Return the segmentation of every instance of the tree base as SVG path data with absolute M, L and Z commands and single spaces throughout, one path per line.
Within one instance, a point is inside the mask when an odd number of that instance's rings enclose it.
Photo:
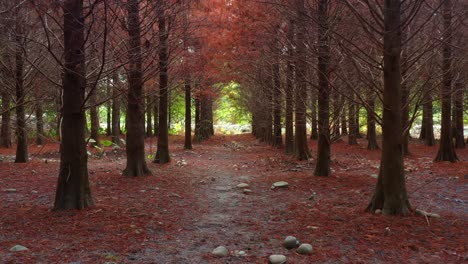
M 155 157 L 153 161 L 153 163 L 165 164 L 170 162 L 170 157 L 168 149 L 160 149 L 162 148 L 158 149 L 155 155 Z
M 127 166 L 123 171 L 122 174 L 125 176 L 132 177 L 147 176 L 152 175 L 152 173 L 149 169 L 145 161 L 141 162 L 138 162 L 134 164 L 128 165 Z

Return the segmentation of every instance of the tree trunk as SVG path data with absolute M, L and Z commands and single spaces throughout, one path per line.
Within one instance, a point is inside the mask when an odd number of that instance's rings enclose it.
M 358 135 L 358 125 L 356 122 L 356 104 L 354 100 L 354 94 L 350 96 L 352 96 L 352 101 L 351 99 L 348 103 L 349 121 L 348 145 L 356 145 L 358 144 L 357 139 Z
M 442 35 L 443 43 L 443 53 L 442 51 L 443 59 L 442 65 L 443 75 L 443 82 L 441 90 L 441 99 L 442 103 L 441 110 L 441 131 L 439 149 L 435 161 L 446 161 L 455 162 L 458 160 L 452 140 L 451 104 L 452 80 L 452 42 L 451 42 L 453 30 L 452 29 L 452 0 L 445 0 L 443 3 L 443 10 L 444 30 Z
M 315 88 L 312 88 L 311 95 L 311 102 L 312 100 L 311 107 L 311 134 L 310 139 L 313 140 L 317 140 L 318 138 L 318 128 L 317 109 L 317 93 Z
M 384 66 L 383 119 L 383 135 L 382 154 L 380 170 L 375 191 L 370 203 L 366 210 L 373 212 L 378 209 L 381 209 L 383 214 L 390 215 L 409 215 L 411 208 L 406 192 L 402 147 L 402 143 L 401 93 L 401 72 L 400 63 L 401 41 L 401 24 L 400 20 L 401 12 L 401 1 L 397 0 L 385 0 L 384 5 L 384 50 L 383 54 Z
M 191 133 L 192 135 L 191 122 L 192 118 L 191 113 L 191 86 L 190 81 L 188 78 L 185 83 L 185 134 L 184 149 L 188 149 L 186 150 L 192 149 L 192 138 Z
M 152 119 L 152 114 L 153 108 L 151 98 L 150 99 L 147 95 L 146 100 L 146 137 L 152 137 L 153 133 L 152 128 L 153 130 Z
M 199 129 L 197 135 L 198 141 L 202 141 L 207 139 L 210 138 L 211 134 L 212 122 L 210 119 L 210 112 L 212 108 L 209 106 L 212 104 L 210 96 L 206 94 L 202 94 L 200 100 L 200 112 Z
M 375 99 L 374 95 L 372 91 L 369 91 L 367 102 L 368 106 L 367 111 L 367 138 L 368 142 L 367 149 L 370 150 L 375 150 L 379 149 L 379 147 L 377 141 L 376 129 L 375 112 Z
M 463 93 L 465 84 L 463 82 L 459 72 L 459 76 L 455 84 L 454 101 L 454 112 L 455 110 L 454 120 L 455 130 L 454 128 L 455 135 L 454 133 L 455 143 L 455 148 L 463 149 L 466 145 L 464 136 L 463 113 L 463 101 L 464 95 Z
M 293 49 L 295 45 L 293 44 L 294 38 L 294 22 L 290 21 L 290 29 L 287 34 L 287 37 L 289 41 L 288 49 L 287 70 L 285 96 L 286 103 L 285 122 L 285 154 L 294 154 L 294 132 L 293 121 L 294 87 L 293 85 L 294 81 L 294 65 L 293 67 L 294 60 L 293 56 L 294 56 Z
M 141 53 L 141 37 L 139 0 L 127 0 L 128 23 L 129 45 L 129 60 L 128 79 L 129 87 L 128 91 L 127 114 L 127 139 L 126 150 L 127 162 L 126 167 L 123 172 L 123 176 L 130 176 L 134 177 L 152 174 L 146 163 L 144 139 L 145 135 L 145 120 L 144 109 L 143 86 L 142 56 Z
M 43 112 L 43 108 L 42 103 L 40 100 L 40 98 L 36 97 L 36 105 L 35 109 L 36 119 L 36 145 L 43 145 L 44 143 L 44 129 Z
M 197 97 L 195 99 L 195 124 L 194 139 L 196 142 L 200 142 L 201 140 L 200 134 L 201 120 L 201 106 L 200 99 L 201 98 Z
M 112 126 L 111 105 L 111 100 L 108 100 L 106 103 L 106 136 L 111 136 L 112 132 Z M 107 82 L 106 92 L 106 96 L 110 96 L 111 92 L 110 78 Z
M 16 152 L 15 163 L 24 163 L 28 161 L 28 152 L 27 133 L 26 128 L 25 105 L 25 95 L 26 97 L 24 86 L 24 56 L 23 49 L 24 47 L 22 37 L 23 39 L 23 34 L 22 25 L 17 25 L 15 40 L 16 41 L 15 60 L 16 65 L 15 68 L 16 94 L 16 122 L 17 126 L 16 130 L 17 138 L 17 145 Z
M 295 112 L 295 157 L 299 160 L 308 160 L 311 156 L 308 146 L 307 141 L 306 114 L 307 83 L 307 72 L 306 54 L 307 54 L 305 42 L 306 42 L 306 25 L 305 25 L 307 18 L 306 10 L 304 4 L 304 0 L 296 0 L 297 27 L 296 64 L 296 79 L 297 83 L 296 87 L 295 96 L 296 107 Z
M 329 103 L 330 99 L 329 74 L 330 54 L 330 42 L 328 16 L 329 0 L 319 0 L 318 5 L 318 72 L 318 96 L 319 110 L 318 121 L 319 134 L 317 156 L 317 161 L 314 173 L 315 176 L 328 176 L 331 174 L 330 165 L 330 127 L 329 123 L 330 109 Z M 337 105 L 335 105 L 335 120 L 338 121 L 338 116 Z M 335 125 L 338 129 L 337 133 L 339 138 L 339 122 L 335 122 Z
M 94 139 L 97 142 L 92 144 L 94 146 L 100 146 L 99 131 L 99 119 L 97 101 L 97 93 L 96 95 L 97 90 L 93 90 L 95 91 L 91 91 L 92 93 L 89 100 L 91 105 L 90 107 L 91 131 L 90 138 Z
M 424 144 L 427 146 L 431 146 L 435 145 L 435 139 L 433 127 L 433 107 L 432 96 L 430 92 L 425 94 L 423 101 L 423 120 L 421 129 L 421 133 L 424 133 L 422 138 L 424 139 Z
M 11 99 L 10 95 L 6 90 L 2 90 L 1 97 L 2 95 L 2 120 L 0 132 L 0 147 L 9 148 L 11 148 L 12 144 L 11 131 L 11 109 L 10 111 L 11 103 Z
M 118 73 L 117 72 L 112 76 L 113 80 L 112 101 L 112 142 L 115 144 L 119 145 L 121 144 L 120 139 L 120 113 L 121 97 L 119 93 L 120 82 Z
M 153 109 L 153 118 L 154 132 L 154 136 L 158 137 L 159 135 L 159 92 L 158 90 L 154 98 Z
M 345 96 L 341 96 L 342 98 L 341 102 L 342 108 L 341 115 L 340 113 L 341 129 L 342 129 L 341 132 L 342 135 L 348 135 L 347 118 L 346 114 L 347 114 L 346 102 L 346 98 Z
M 57 187 L 54 206 L 54 210 L 82 209 L 93 205 L 89 183 L 87 163 L 87 154 L 85 142 L 85 111 L 83 107 L 85 96 L 86 81 L 85 76 L 85 54 L 84 49 L 85 45 L 83 13 L 83 0 L 67 0 L 63 2 L 64 22 L 64 47 L 63 92 L 63 116 L 61 130 L 62 139 L 60 149 L 60 170 Z
M 340 130 L 340 112 L 341 108 L 340 101 L 340 97 L 338 92 L 335 88 L 332 93 L 333 109 L 332 122 L 332 130 L 331 141 L 335 141 L 339 140 L 341 135 Z M 320 105 L 320 101 L 319 99 L 319 103 Z
M 279 63 L 280 63 L 279 55 L 278 54 L 276 60 L 273 65 L 273 122 L 274 126 L 273 137 L 273 146 L 280 148 L 283 146 L 282 133 L 282 124 L 281 120 L 282 114 L 282 95 L 280 79 L 280 67 Z
M 168 42 L 169 34 L 167 30 L 166 16 L 162 5 L 164 1 L 160 1 L 156 4 L 159 34 L 159 68 L 160 72 L 159 77 L 160 78 L 159 85 L 159 129 L 157 149 L 153 163 L 164 164 L 170 162 L 168 131 L 168 99 L 169 95 L 168 82 L 168 64 L 169 60 L 168 49 Z

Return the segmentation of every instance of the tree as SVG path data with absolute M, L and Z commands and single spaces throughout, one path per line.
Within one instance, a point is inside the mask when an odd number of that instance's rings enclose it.
M 188 149 L 186 150 L 192 149 L 191 122 L 192 117 L 191 114 L 191 86 L 189 78 L 185 83 L 185 134 L 184 149 Z
M 453 8 L 451 0 L 443 0 L 443 20 L 444 30 L 442 35 L 443 43 L 443 51 L 442 72 L 443 78 L 441 92 L 441 99 L 442 103 L 441 112 L 441 131 L 439 149 L 435 161 L 446 161 L 455 162 L 458 160 L 452 140 L 451 104 L 452 84 L 453 75 L 452 66 L 452 37 L 453 32 L 452 27 L 452 16 Z
M 381 209 L 383 214 L 392 215 L 408 215 L 411 209 L 406 190 L 403 159 L 402 144 L 403 143 L 401 109 L 401 78 L 402 76 L 400 63 L 401 59 L 401 35 L 402 31 L 401 10 L 401 0 L 385 0 L 383 10 L 384 22 L 383 41 L 384 48 L 383 55 L 384 87 L 383 94 L 382 155 L 379 174 L 375 191 L 369 205 L 366 210 L 373 212 L 377 209 Z
M 317 156 L 317 161 L 314 173 L 315 176 L 329 176 L 331 172 L 330 169 L 330 127 L 329 123 L 330 109 L 329 103 L 330 99 L 329 78 L 330 50 L 330 41 L 328 17 L 329 4 L 329 0 L 319 0 L 318 5 L 318 87 L 318 98 L 319 108 L 318 122 L 319 132 Z M 338 120 L 338 115 L 336 115 L 334 119 Z
M 129 58 L 128 81 L 129 85 L 128 94 L 127 121 L 127 144 L 126 148 L 127 160 L 127 165 L 123 172 L 124 176 L 137 176 L 150 175 L 151 173 L 146 163 L 145 156 L 144 139 L 145 135 L 143 97 L 143 78 L 142 65 L 141 42 L 140 13 L 139 0 L 129 0 L 127 4 L 128 24 L 127 28 L 129 37 Z
M 85 140 L 85 111 L 83 107 L 85 98 L 86 79 L 85 52 L 85 40 L 84 31 L 85 25 L 83 19 L 83 0 L 66 0 L 63 4 L 63 12 L 64 22 L 63 26 L 64 38 L 63 101 L 63 117 L 61 129 L 62 140 L 60 147 L 60 170 L 57 187 L 54 206 L 54 210 L 82 209 L 94 205 L 89 184 L 87 162 L 87 154 Z

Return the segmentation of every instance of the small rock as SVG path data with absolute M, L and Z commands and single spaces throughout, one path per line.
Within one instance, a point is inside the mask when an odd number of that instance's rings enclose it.
M 373 178 L 377 179 L 378 178 L 378 174 L 371 174 L 370 176 Z
M 282 255 L 270 255 L 269 258 L 269 263 L 272 264 L 282 264 L 286 263 L 287 259 L 286 256 Z
M 10 247 L 10 251 L 15 252 L 23 251 L 28 250 L 28 248 L 24 246 L 20 245 L 17 245 L 13 246 L 11 249 Z
M 247 255 L 245 251 L 243 251 L 235 250 L 234 253 L 235 256 L 239 257 L 243 257 Z
M 38 191 L 34 190 L 32 190 L 31 193 L 34 194 L 38 194 Z
M 253 191 L 249 189 L 243 189 L 243 193 L 246 194 L 252 193 Z
M 303 244 L 302 244 L 297 248 L 296 252 L 302 255 L 308 255 L 312 253 L 313 249 L 312 245 L 305 243 Z
M 218 257 L 223 257 L 227 256 L 229 252 L 227 248 L 223 246 L 219 246 L 213 250 L 212 253 L 214 255 Z
M 288 188 L 289 184 L 287 182 L 283 181 L 280 181 L 278 182 L 273 183 L 272 187 L 271 185 L 271 189 L 278 188 Z
M 249 184 L 245 183 L 241 183 L 236 186 L 238 188 L 245 188 L 249 187 Z
M 299 242 L 296 237 L 292 236 L 287 236 L 283 242 L 283 246 L 287 249 L 290 249 L 298 247 L 299 243 Z
M 11 188 L 9 189 L 4 189 L 4 192 L 12 193 L 17 192 L 17 189 Z
M 380 209 L 376 209 L 375 212 L 375 214 L 382 214 L 382 210 Z

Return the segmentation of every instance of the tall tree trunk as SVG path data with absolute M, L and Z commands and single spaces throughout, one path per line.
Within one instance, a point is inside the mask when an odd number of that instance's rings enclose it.
M 44 143 L 44 127 L 43 112 L 43 108 L 41 100 L 40 102 L 41 99 L 36 96 L 36 104 L 35 108 L 36 120 L 36 145 L 43 145 Z
M 0 132 L 0 147 L 9 148 L 11 148 L 12 144 L 11 135 L 11 109 L 10 111 L 11 103 L 11 99 L 10 95 L 6 90 L 2 90 L 1 94 L 2 98 L 2 109 L 1 107 L 2 115 L 2 120 Z
M 318 122 L 319 134 L 317 156 L 317 161 L 314 173 L 315 176 L 328 176 L 331 174 L 330 165 L 330 127 L 329 123 L 330 109 L 329 103 L 330 99 L 329 74 L 330 54 L 330 42 L 328 16 L 329 0 L 319 0 L 318 5 L 318 72 L 318 96 L 319 109 Z M 338 116 L 337 105 L 335 105 L 335 120 L 338 121 Z M 339 122 L 335 122 L 335 124 L 338 129 L 338 135 L 339 133 Z
M 455 147 L 460 149 L 465 148 L 466 145 L 464 136 L 463 113 L 463 101 L 464 95 L 463 93 L 466 87 L 461 78 L 459 72 L 459 76 L 455 82 L 454 101 L 454 112 L 455 110 L 454 120 L 455 130 L 454 128 Z
M 376 129 L 375 112 L 375 99 L 373 91 L 369 91 L 367 102 L 368 106 L 367 111 L 367 138 L 368 142 L 367 149 L 370 150 L 375 150 L 379 149 L 379 147 L 377 141 Z
M 306 46 L 306 25 L 305 25 L 307 18 L 306 9 L 304 5 L 304 0 L 295 0 L 297 20 L 297 31 L 296 60 L 296 80 L 297 82 L 295 94 L 295 157 L 299 160 L 306 160 L 310 158 L 311 154 L 307 142 L 306 112 L 307 84 L 307 72 L 306 53 L 307 55 Z
M 206 140 L 206 139 L 210 138 L 211 134 L 212 122 L 210 118 L 210 111 L 212 111 L 211 105 L 212 103 L 210 96 L 211 95 L 205 94 L 201 94 L 200 103 L 200 111 L 199 130 L 197 134 L 198 141 Z
M 112 125 L 111 106 L 112 108 L 111 100 L 108 100 L 106 103 L 106 136 L 111 136 L 112 132 Z M 110 78 L 107 82 L 106 92 L 106 96 L 110 96 L 111 92 Z
M 150 175 L 151 173 L 146 163 L 144 139 L 145 135 L 145 120 L 144 109 L 143 86 L 142 56 L 141 51 L 140 9 L 138 0 L 127 0 L 128 24 L 129 46 L 129 56 L 128 83 L 129 83 L 127 109 L 127 139 L 126 150 L 127 162 L 126 167 L 122 175 L 136 177 L 137 176 Z
M 400 63 L 401 41 L 401 24 L 400 20 L 401 12 L 401 0 L 385 0 L 384 3 L 384 50 L 383 54 L 384 66 L 383 65 L 384 77 L 383 108 L 383 134 L 382 155 L 379 174 L 375 191 L 370 203 L 366 210 L 373 212 L 377 209 L 381 209 L 384 215 L 409 215 L 411 208 L 406 191 L 402 148 L 403 138 L 402 132 L 401 103 L 401 72 Z
M 317 109 L 317 92 L 315 88 L 312 88 L 311 95 L 311 102 L 312 100 L 311 107 L 311 134 L 310 139 L 313 140 L 317 140 L 318 138 L 318 128 Z
M 163 3 L 166 1 L 159 1 L 156 5 L 158 23 L 159 35 L 159 96 L 159 134 L 156 154 L 153 162 L 155 163 L 164 164 L 170 162 L 169 145 L 169 140 L 168 135 L 169 131 L 168 122 L 168 102 L 169 98 L 168 79 L 168 64 L 169 60 L 168 49 L 168 42 L 169 34 L 167 30 L 166 16 L 164 10 Z
M 348 103 L 349 121 L 348 145 L 356 145 L 358 144 L 357 140 L 358 134 L 358 125 L 356 122 L 356 103 L 354 99 L 355 95 L 354 94 L 350 96 L 352 96 L 352 101 L 351 99 Z
M 273 136 L 274 134 L 273 142 L 273 146 L 277 147 L 279 148 L 283 146 L 282 133 L 282 124 L 281 120 L 282 114 L 282 95 L 280 77 L 280 66 L 279 55 L 278 55 L 273 65 L 273 104 L 274 102 L 273 109 L 273 119 L 274 127 Z
M 339 92 L 335 89 L 332 91 L 330 91 L 332 94 L 333 109 L 332 120 L 332 130 L 331 141 L 335 141 L 339 140 L 341 135 L 340 130 L 340 115 L 341 109 Z
M 195 98 L 195 124 L 194 139 L 196 142 L 200 142 L 201 140 L 200 132 L 201 122 L 201 105 L 200 100 L 201 102 L 200 96 L 199 96 Z
M 293 110 L 293 106 L 294 102 L 293 98 L 294 94 L 294 90 L 293 83 L 294 79 L 293 56 L 293 45 L 289 45 L 288 48 L 287 73 L 286 81 L 285 98 L 286 102 L 285 123 L 285 154 L 294 154 L 294 143 Z M 288 39 L 292 40 L 294 36 L 293 27 L 288 32 Z M 293 23 L 290 21 L 292 27 Z
M 63 116 L 61 130 L 62 138 L 60 148 L 60 171 L 57 186 L 54 205 L 54 210 L 82 209 L 94 205 L 89 184 L 87 162 L 87 154 L 85 142 L 85 112 L 83 105 L 85 98 L 86 79 L 85 78 L 85 53 L 84 49 L 85 45 L 83 13 L 83 0 L 67 0 L 63 2 L 64 22 L 64 47 L 63 92 Z
M 430 92 L 426 92 L 424 96 L 423 101 L 423 120 L 421 129 L 421 133 L 424 133 L 422 138 L 424 139 L 424 144 L 427 146 L 431 146 L 435 145 L 435 139 L 433 127 L 433 105 L 432 96 Z
M 451 104 L 452 82 L 452 41 L 452 36 L 453 32 L 452 27 L 452 0 L 443 0 L 443 16 L 444 30 L 442 36 L 443 42 L 443 53 L 442 51 L 443 59 L 442 65 L 443 75 L 443 82 L 441 90 L 441 99 L 442 103 L 441 112 L 442 110 L 441 119 L 441 131 L 439 149 L 435 161 L 446 161 L 455 162 L 458 160 L 452 140 Z
M 97 93 L 96 95 L 97 90 L 94 90 L 89 98 L 91 106 L 90 107 L 90 114 L 91 128 L 91 132 L 90 137 L 95 140 L 96 143 L 92 144 L 92 145 L 96 146 L 100 146 L 99 129 L 100 129 L 99 124 L 99 119 L 97 101 Z
M 15 64 L 16 62 L 15 70 L 16 92 L 16 122 L 17 126 L 16 130 L 17 136 L 17 145 L 16 152 L 15 163 L 24 163 L 28 161 L 28 152 L 27 133 L 26 128 L 25 105 L 25 95 L 26 97 L 24 86 L 24 71 L 23 32 L 22 25 L 17 25 L 17 27 L 15 39 L 16 43 L 15 56 Z
M 113 76 L 111 77 L 113 78 L 112 101 L 112 142 L 115 144 L 120 145 L 120 117 L 121 99 L 120 92 L 119 94 L 120 82 L 118 72 L 115 72 Z
M 146 137 L 152 137 L 153 133 L 152 116 L 153 107 L 152 104 L 152 99 L 148 96 L 146 96 Z
M 159 135 L 159 91 L 157 91 L 155 97 L 154 96 L 153 111 L 153 118 L 154 132 L 154 136 L 158 137 Z
M 191 123 L 192 119 L 191 110 L 191 86 L 190 79 L 185 80 L 185 134 L 184 149 L 192 149 L 192 138 L 191 133 L 192 135 Z
M 341 127 L 341 134 L 344 135 L 348 135 L 347 118 L 346 113 L 347 115 L 346 101 L 347 101 L 345 96 L 340 96 L 342 97 L 341 100 L 342 110 L 340 115 Z

